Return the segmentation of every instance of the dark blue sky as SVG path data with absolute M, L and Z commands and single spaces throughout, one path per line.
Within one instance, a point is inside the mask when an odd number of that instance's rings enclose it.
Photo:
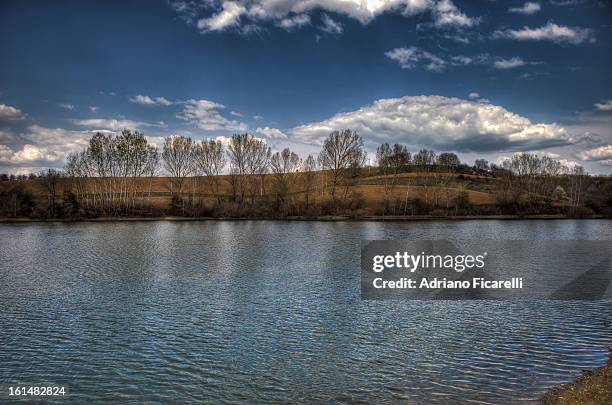
M 335 126 L 353 127 L 363 134 L 370 150 L 380 141 L 403 142 L 414 148 L 423 146 L 456 151 L 468 160 L 481 153 L 493 160 L 524 149 L 550 154 L 585 165 L 594 172 L 608 172 L 612 161 L 612 82 L 609 75 L 612 58 L 612 6 L 598 1 L 504 1 L 390 0 L 391 6 L 378 8 L 375 0 L 360 9 L 349 0 L 314 1 L 309 8 L 300 0 L 225 1 L 183 2 L 148 1 L 94 2 L 2 1 L 0 9 L 0 168 L 10 171 L 62 165 L 66 153 L 82 144 L 92 130 L 138 129 L 153 137 L 179 133 L 201 138 L 247 131 L 266 139 L 273 147 L 292 146 L 303 153 L 314 151 L 322 136 Z

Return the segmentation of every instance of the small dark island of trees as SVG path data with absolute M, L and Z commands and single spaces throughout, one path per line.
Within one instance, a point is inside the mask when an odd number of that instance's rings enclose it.
M 569 167 L 552 158 L 529 153 L 517 153 L 498 166 L 479 158 L 471 165 L 462 162 L 454 152 L 437 153 L 428 149 L 411 152 L 402 144 L 381 144 L 376 151 L 376 166 L 368 165 L 362 137 L 352 130 L 332 131 L 324 142 L 318 155 L 302 158 L 289 149 L 275 152 L 262 140 L 248 134 L 233 135 L 226 144 L 214 139 L 196 140 L 182 136 L 167 137 L 161 150 L 148 143 L 144 133 L 126 130 L 118 134 L 95 133 L 84 150 L 69 155 L 63 170 L 51 170 L 27 176 L 0 175 L 0 217 L 9 218 L 78 219 L 106 217 L 149 217 L 170 216 L 236 218 L 397 218 L 421 216 L 441 217 L 507 215 L 551 215 L 575 217 L 612 216 L 612 181 L 611 177 L 589 176 L 580 165 Z

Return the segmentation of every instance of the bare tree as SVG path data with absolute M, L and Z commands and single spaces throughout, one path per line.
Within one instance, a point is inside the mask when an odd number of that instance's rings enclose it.
M 414 155 L 413 159 L 413 163 L 422 167 L 423 170 L 435 164 L 436 160 L 436 154 L 433 150 L 425 149 L 421 149 L 418 153 Z
M 234 198 L 234 200 L 238 199 L 238 193 L 240 204 L 244 200 L 246 175 L 248 174 L 248 158 L 250 146 L 250 135 L 246 134 L 239 135 L 233 135 L 230 141 L 227 153 L 230 163 L 230 177 Z
M 295 177 L 295 173 L 300 166 L 301 162 L 299 156 L 288 148 L 284 148 L 281 152 L 277 152 L 271 156 L 270 165 L 274 178 L 274 185 L 277 201 L 277 209 L 279 209 L 285 205 L 288 192 L 289 192 L 289 183 L 292 176 Z
M 364 166 L 365 160 L 365 152 L 363 149 L 363 140 L 356 132 L 347 129 L 340 131 L 333 131 L 324 142 L 322 149 L 319 155 L 319 163 L 322 169 L 330 171 L 331 177 L 331 199 L 335 201 L 337 188 L 343 179 L 347 169 Z
M 474 164 L 473 168 L 478 171 L 482 172 L 490 170 L 489 169 L 489 162 L 485 159 L 476 159 L 474 163 Z
M 312 191 L 315 186 L 317 173 L 316 174 L 317 167 L 317 163 L 313 156 L 309 155 L 303 162 L 301 170 L 303 183 L 305 203 L 307 210 L 310 205 L 310 198 Z
M 153 178 L 156 176 L 159 169 L 159 155 L 157 147 L 153 146 L 147 146 L 147 161 L 145 167 L 145 174 L 148 178 L 148 189 L 147 200 L 150 205 Z
M 232 174 L 238 176 L 232 184 L 239 189 L 241 203 L 244 199 L 248 181 L 250 186 L 251 198 L 253 204 L 255 196 L 258 183 L 259 183 L 259 194 L 264 195 L 264 176 L 268 171 L 271 153 L 270 149 L 263 141 L 248 134 L 233 135 L 228 148 L 228 156 L 230 161 Z
M 377 159 L 378 165 L 383 175 L 384 191 L 384 203 L 383 214 L 388 210 L 390 197 L 398 179 L 400 171 L 404 167 L 410 163 L 411 157 L 405 146 L 396 143 L 392 148 L 388 143 L 384 143 L 377 148 Z
M 584 168 L 581 166 L 575 165 L 571 170 L 569 175 L 570 185 L 570 192 L 571 206 L 572 214 L 576 215 L 578 208 L 582 203 L 583 183 L 586 176 L 588 175 Z
M 449 169 L 455 168 L 460 165 L 460 161 L 458 157 L 455 153 L 445 152 L 441 153 L 438 157 L 438 164 L 444 166 L 446 166 L 448 170 Z
M 193 151 L 194 143 L 192 139 L 188 137 L 178 136 L 172 136 L 165 139 L 162 155 L 165 168 L 172 177 L 172 183 L 179 194 L 182 192 L 184 182 L 187 176 L 191 175 L 194 169 L 193 158 Z
M 51 218 L 55 218 L 58 214 L 57 209 L 57 201 L 56 201 L 59 189 L 61 183 L 62 173 L 54 169 L 47 169 L 49 170 L 40 173 L 38 178 L 44 186 L 47 192 L 47 213 Z
M 219 203 L 221 202 L 219 178 L 227 162 L 224 146 L 222 142 L 211 139 L 212 140 L 202 140 L 201 144 L 197 145 L 194 150 L 194 155 L 195 163 L 199 170 L 211 180 L 211 187 Z

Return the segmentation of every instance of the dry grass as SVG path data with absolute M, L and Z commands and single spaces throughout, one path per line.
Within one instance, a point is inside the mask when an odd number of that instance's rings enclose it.
M 545 405 L 597 405 L 612 404 L 612 348 L 611 350 L 611 357 L 606 365 L 591 371 L 585 372 L 572 383 L 565 384 L 554 387 L 540 400 L 540 404 Z
M 464 176 L 467 180 L 461 180 L 456 173 L 402 173 L 388 198 L 400 201 L 419 199 L 427 203 L 436 201 L 445 206 L 447 199 L 454 206 L 454 197 L 462 190 L 467 192 L 470 205 L 495 205 L 495 195 L 482 190 L 469 189 L 469 178 L 477 178 L 481 181 L 494 181 L 480 176 Z M 176 183 L 169 177 L 135 178 L 136 188 L 141 193 L 140 202 L 153 208 L 164 209 L 170 206 L 172 190 L 176 192 Z M 364 177 L 352 179 L 348 190 L 340 186 L 336 194 L 359 195 L 363 200 L 363 207 L 370 210 L 376 210 L 385 202 L 384 186 L 385 176 L 368 176 L 363 172 Z M 196 198 L 211 204 L 217 199 L 213 191 L 211 178 L 203 177 L 186 178 L 183 184 L 183 193 L 194 194 Z M 310 198 L 320 202 L 329 198 L 330 183 L 325 172 L 316 172 L 316 184 Z M 289 192 L 295 202 L 304 201 L 304 178 L 302 173 L 289 174 Z M 20 182 L 32 193 L 36 201 L 42 205 L 46 204 L 47 190 L 41 180 L 22 180 Z M 231 198 L 232 191 L 229 175 L 219 176 L 219 194 L 226 199 Z M 266 194 L 273 196 L 275 181 L 273 175 L 264 175 L 264 189 Z M 70 179 L 62 179 L 58 188 L 58 197 L 70 188 Z M 101 184 L 101 179 L 90 178 L 82 180 L 88 189 L 93 189 L 94 183 Z M 418 185 L 419 181 L 434 184 L 430 186 Z M 408 181 L 409 185 L 400 183 L 401 179 Z M 434 176 L 441 181 L 435 182 L 431 180 Z M 257 178 L 258 185 L 261 178 Z
M 409 186 L 399 185 L 394 187 L 390 196 L 392 198 L 413 200 L 418 198 L 424 201 L 434 201 L 436 194 L 441 201 L 445 201 L 447 195 L 452 200 L 461 190 L 455 187 L 425 186 Z M 362 194 L 368 204 L 380 204 L 384 202 L 384 185 L 358 185 L 351 188 Z M 495 197 L 493 194 L 472 190 L 465 190 L 468 194 L 469 203 L 474 205 L 495 204 Z

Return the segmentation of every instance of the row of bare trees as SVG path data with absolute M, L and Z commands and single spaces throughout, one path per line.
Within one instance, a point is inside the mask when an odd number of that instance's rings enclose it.
M 89 144 L 82 152 L 69 154 L 65 168 L 66 175 L 74 181 L 74 188 L 77 197 L 82 204 L 91 209 L 111 214 L 118 214 L 131 211 L 136 207 L 137 198 L 142 189 L 139 180 L 144 177 L 151 179 L 156 174 L 159 164 L 159 155 L 156 147 L 148 144 L 147 140 L 141 132 L 125 130 L 116 136 L 98 132 L 90 139 Z M 149 194 L 151 183 L 149 180 Z
M 285 210 L 288 205 L 294 204 L 295 184 L 300 184 L 306 207 L 311 204 L 314 192 L 322 187 L 329 190 L 332 201 L 337 201 L 339 189 L 346 184 L 350 173 L 364 166 L 366 159 L 362 138 L 355 132 L 348 130 L 332 132 L 324 142 L 320 153 L 317 158 L 310 155 L 303 160 L 294 152 L 287 148 L 274 154 L 265 141 L 248 134 L 233 135 L 227 143 L 212 139 L 198 141 L 182 136 L 173 136 L 165 138 L 161 153 L 149 143 L 143 133 L 127 130 L 116 136 L 97 132 L 84 150 L 69 155 L 65 168 L 66 175 L 70 180 L 76 197 L 86 209 L 107 214 L 115 215 L 133 211 L 147 199 L 151 197 L 152 184 L 162 165 L 170 179 L 170 194 L 183 211 L 197 207 L 206 197 L 216 199 L 218 205 L 225 198 L 239 205 L 254 205 L 258 199 L 271 193 L 275 196 L 276 210 Z M 327 176 L 321 180 L 316 173 L 320 169 L 326 171 Z M 222 179 L 226 179 L 229 192 L 224 193 Z
M 567 200 L 571 213 L 575 213 L 581 205 L 584 191 L 584 182 L 588 175 L 584 168 L 578 165 L 566 165 L 558 160 L 546 155 L 542 156 L 530 153 L 518 153 L 503 161 L 501 166 L 504 170 L 499 172 L 504 184 L 504 192 L 506 196 L 510 195 L 510 199 L 517 200 L 524 195 L 528 196 L 532 199 L 545 198 L 553 198 L 559 200 Z M 565 188 L 560 184 L 564 183 Z
M 274 153 L 265 141 L 248 134 L 236 134 L 228 140 L 208 139 L 199 141 L 183 136 L 172 136 L 165 139 L 161 153 L 148 142 L 144 134 L 127 130 L 116 136 L 97 132 L 83 151 L 68 156 L 65 172 L 71 183 L 71 187 L 81 206 L 93 211 L 115 215 L 135 211 L 151 198 L 153 181 L 162 166 L 169 178 L 169 189 L 174 205 L 186 213 L 200 212 L 206 201 L 215 201 L 217 206 L 228 201 L 240 207 L 253 207 L 261 201 L 274 206 L 274 212 L 290 213 L 300 204 L 307 209 L 317 197 L 329 200 L 332 206 L 346 201 L 350 187 L 360 176 L 360 169 L 365 166 L 366 154 L 361 136 L 352 130 L 332 131 L 324 141 L 317 157 L 310 155 L 303 160 L 293 151 L 287 148 Z M 436 154 L 433 150 L 423 149 L 413 155 L 401 144 L 390 145 L 386 143 L 379 146 L 376 151 L 377 171 L 384 186 L 384 212 L 397 212 L 398 198 L 395 191 L 402 173 L 410 170 L 419 172 L 418 185 L 426 205 L 447 209 L 461 201 L 467 201 L 467 194 L 454 177 L 440 174 L 454 171 L 462 165 L 457 155 L 450 152 Z M 581 204 L 582 178 L 586 174 L 582 168 L 569 169 L 556 159 L 524 153 L 514 155 L 500 166 L 490 165 L 485 159 L 478 159 L 469 169 L 476 173 L 490 173 L 495 169 L 503 180 L 501 192 L 513 193 L 515 198 L 521 194 L 551 196 L 556 192 L 564 195 L 576 207 Z M 569 182 L 561 192 L 558 178 L 565 174 Z M 48 193 L 55 195 L 55 182 L 47 181 Z M 402 184 L 409 186 L 416 178 L 402 178 Z M 408 188 L 402 210 L 408 209 Z M 389 205 L 393 200 L 394 208 L 389 211 Z

